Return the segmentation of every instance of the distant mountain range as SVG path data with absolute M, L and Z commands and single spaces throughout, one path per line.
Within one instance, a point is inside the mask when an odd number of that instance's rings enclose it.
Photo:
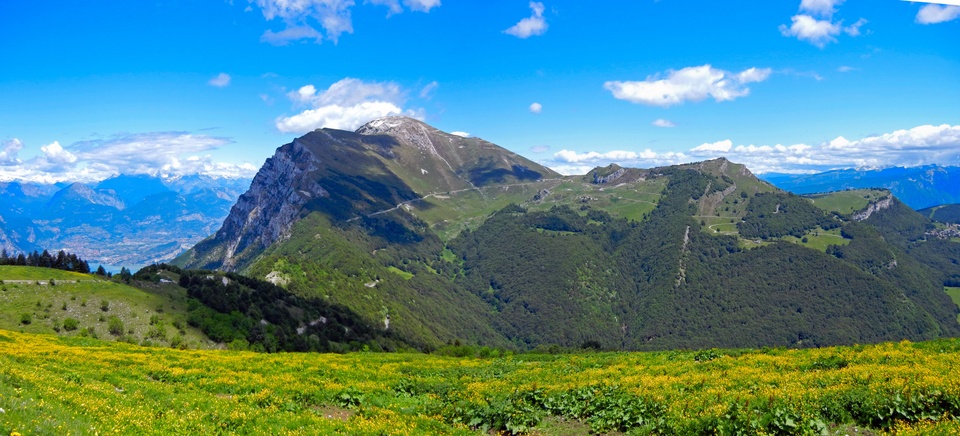
M 276 149 L 215 234 L 176 259 L 175 264 L 188 268 L 233 271 L 280 285 L 299 296 L 346 308 L 367 325 L 426 349 L 456 342 L 527 349 L 548 345 L 626 349 L 786 346 L 806 347 L 960 335 L 957 307 L 943 289 L 960 278 L 960 245 L 923 215 L 910 209 L 885 190 L 859 190 L 807 197 L 787 193 L 757 178 L 745 167 L 723 159 L 652 169 L 601 167 L 583 176 L 564 176 L 482 139 L 457 137 L 410 118 L 392 117 L 373 121 L 354 132 L 326 129 L 314 131 Z M 264 308 L 231 304 L 223 309 L 257 320 Z
M 782 174 L 771 173 L 760 176 L 765 180 L 784 190 L 799 194 L 807 194 L 865 188 L 879 188 L 889 190 L 899 199 L 912 208 L 917 210 L 944 204 L 960 203 L 960 167 L 944 167 L 935 165 L 908 168 L 900 167 L 867 170 L 847 169 L 807 175 Z
M 249 185 L 247 179 L 217 179 L 204 176 L 189 176 L 165 179 L 143 175 L 120 175 L 94 184 L 77 183 L 54 185 L 13 182 L 0 183 L 0 247 L 10 252 L 27 252 L 35 250 L 63 250 L 75 253 L 95 264 L 133 267 L 170 260 L 219 228 L 234 202 Z

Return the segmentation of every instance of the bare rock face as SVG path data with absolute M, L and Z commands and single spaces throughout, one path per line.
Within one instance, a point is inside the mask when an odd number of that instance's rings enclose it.
M 874 213 L 890 208 L 893 204 L 893 196 L 889 196 L 872 204 L 871 204 L 865 209 L 861 211 L 854 214 L 852 218 L 856 221 L 863 221 L 871 217 Z
M 267 160 L 252 182 L 249 190 L 239 198 L 220 230 L 216 233 L 215 240 L 226 242 L 226 251 L 223 262 L 223 268 L 229 270 L 236 266 L 235 256 L 254 244 L 259 248 L 265 248 L 286 236 L 304 204 L 312 199 L 328 195 L 326 191 L 315 182 L 311 182 L 303 174 L 316 170 L 320 160 L 297 140 L 278 149 L 274 156 Z

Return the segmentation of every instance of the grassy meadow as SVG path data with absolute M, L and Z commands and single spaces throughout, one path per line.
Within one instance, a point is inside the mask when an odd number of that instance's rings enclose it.
M 103 277 L 52 269 L 20 266 L 0 266 L 0 329 L 32 333 L 47 333 L 68 336 L 90 336 L 108 340 L 118 340 L 142 344 L 196 348 L 214 346 L 202 332 L 186 324 L 187 299 L 184 291 L 172 283 L 166 286 L 157 285 L 150 293 Z
M 0 434 L 340 434 L 488 434 L 512 432 L 544 435 L 604 433 L 651 434 L 958 434 L 960 426 L 955 419 L 960 412 L 960 340 L 796 350 L 780 349 L 634 353 L 594 353 L 553 355 L 493 353 L 485 358 L 396 353 L 312 354 L 263 354 L 218 350 L 175 350 L 82 338 L 0 331 Z

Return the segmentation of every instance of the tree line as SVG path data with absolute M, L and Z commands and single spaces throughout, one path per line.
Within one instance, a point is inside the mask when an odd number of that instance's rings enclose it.
M 50 254 L 46 249 L 41 254 L 35 250 L 31 253 L 19 253 L 14 255 L 3 249 L 0 253 L 0 265 L 17 266 L 25 266 L 49 268 L 88 274 L 91 272 L 89 263 L 75 254 L 66 252 L 61 250 L 55 255 Z M 106 275 L 106 272 L 102 266 L 97 270 L 97 274 Z

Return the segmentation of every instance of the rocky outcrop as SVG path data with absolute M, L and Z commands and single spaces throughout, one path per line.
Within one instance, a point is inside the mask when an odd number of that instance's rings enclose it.
M 890 208 L 893 204 L 893 196 L 889 196 L 869 205 L 866 209 L 856 213 L 851 218 L 856 221 L 863 221 L 871 217 L 875 213 Z
M 226 252 L 223 261 L 223 269 L 232 270 L 236 265 L 236 256 L 252 245 L 257 249 L 263 249 L 286 236 L 304 204 L 312 199 L 329 195 L 322 187 L 302 175 L 316 170 L 319 161 L 299 139 L 278 149 L 274 156 L 269 158 L 255 177 L 248 191 L 240 196 L 220 230 L 215 234 L 215 240 L 226 244 Z
M 606 184 L 611 183 L 615 181 L 624 175 L 628 171 L 624 168 L 620 168 L 612 173 L 601 177 L 599 173 L 594 173 L 594 177 L 593 184 Z

